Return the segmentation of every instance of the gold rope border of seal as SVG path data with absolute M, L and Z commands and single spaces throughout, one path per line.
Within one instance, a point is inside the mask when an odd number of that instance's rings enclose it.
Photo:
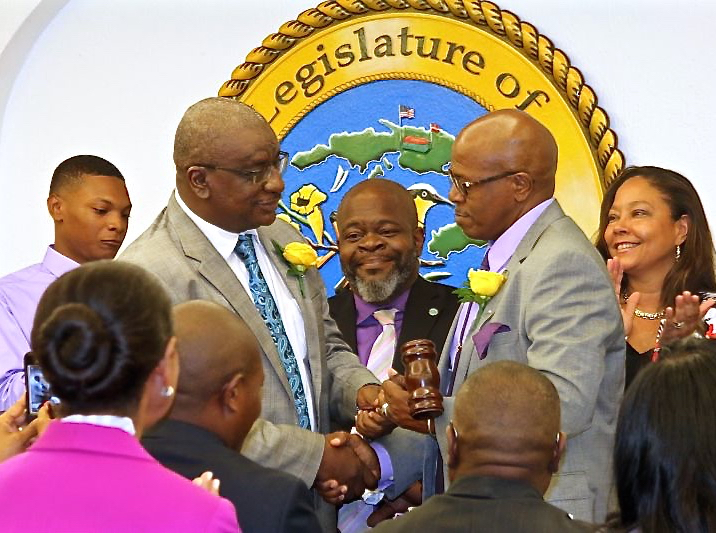
M 597 97 L 592 88 L 585 84 L 582 73 L 570 63 L 569 58 L 531 24 L 520 20 L 514 13 L 501 9 L 493 2 L 477 0 L 472 1 L 456 0 L 329 0 L 321 3 L 315 8 L 305 10 L 294 20 L 284 23 L 277 32 L 266 37 L 260 46 L 252 50 L 246 57 L 246 61 L 234 69 L 230 80 L 226 81 L 219 90 L 219 96 L 238 99 L 267 66 L 302 39 L 338 21 L 353 17 L 391 10 L 422 13 L 433 11 L 439 15 L 464 21 L 469 19 L 482 29 L 486 29 L 521 52 L 544 72 L 570 104 L 583 128 L 596 155 L 596 159 L 603 172 L 603 184 L 606 188 L 624 167 L 625 161 L 623 154 L 617 147 L 617 135 L 609 126 L 609 119 L 605 111 L 597 105 Z M 337 94 L 340 88 L 336 88 L 331 95 Z M 291 120 L 291 128 L 297 121 Z

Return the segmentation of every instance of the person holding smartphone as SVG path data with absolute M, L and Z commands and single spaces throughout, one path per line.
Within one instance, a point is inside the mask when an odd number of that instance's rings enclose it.
M 8 409 L 23 395 L 25 387 L 23 357 L 29 350 L 30 333 L 37 303 L 48 285 L 64 273 L 90 261 L 114 258 L 126 235 L 131 206 L 123 175 L 112 163 L 93 155 L 78 155 L 65 160 L 54 170 L 46 206 L 54 222 L 55 243 L 48 247 L 42 263 L 30 266 L 0 279 L 0 411 Z
M 153 276 L 136 266 L 109 261 L 88 263 L 61 276 L 47 288 L 38 305 L 31 336 L 32 351 L 47 381 L 60 402 L 53 412 L 56 418 L 28 450 L 0 464 L 0 501 L 43 502 L 32 507 L 31 523 L 24 505 L 4 506 L 0 523 L 3 533 L 27 531 L 29 522 L 33 531 L 113 532 L 136 531 L 175 531 L 236 532 L 239 528 L 233 504 L 212 494 L 163 467 L 144 450 L 138 440 L 144 430 L 166 415 L 173 402 L 180 370 L 168 296 Z

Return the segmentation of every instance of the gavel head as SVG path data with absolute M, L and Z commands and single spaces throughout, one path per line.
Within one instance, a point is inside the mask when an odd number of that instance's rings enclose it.
M 443 413 L 442 398 L 440 391 L 440 377 L 436 365 L 437 355 L 434 343 L 428 339 L 417 339 L 405 343 L 400 347 L 405 370 L 406 387 L 410 395 L 408 402 L 413 418 L 420 419 L 433 418 Z

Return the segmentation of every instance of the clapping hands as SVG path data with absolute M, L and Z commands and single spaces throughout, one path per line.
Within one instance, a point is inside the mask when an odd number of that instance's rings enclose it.
M 666 307 L 664 317 L 664 328 L 661 335 L 660 342 L 664 344 L 686 337 L 697 331 L 701 324 L 706 313 L 716 302 L 715 300 L 708 300 L 700 301 L 699 297 L 690 293 L 689 291 L 685 291 L 676 297 L 674 307 Z
M 618 258 L 607 259 L 607 269 L 614 287 L 617 300 L 620 304 L 620 308 L 622 316 L 625 334 L 627 337 L 631 334 L 634 312 L 639 302 L 640 294 L 634 291 L 628 298 L 624 306 L 621 305 L 621 287 L 623 276 L 623 268 Z
M 707 311 L 716 304 L 716 300 L 707 300 L 701 301 L 698 295 L 686 291 L 675 297 L 674 307 L 666 307 L 664 311 L 664 326 L 660 338 L 660 343 L 665 344 L 688 336 L 698 330 Z M 625 335 L 630 336 L 632 329 L 634 312 L 639 302 L 640 295 L 637 291 L 629 296 L 624 306 L 620 306 L 624 325 Z M 621 285 L 623 277 L 623 269 L 618 258 L 607 259 L 607 268 L 615 288 L 617 298 L 621 303 Z

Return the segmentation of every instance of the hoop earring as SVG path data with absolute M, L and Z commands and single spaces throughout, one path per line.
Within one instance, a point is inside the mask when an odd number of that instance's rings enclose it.
M 675 257 L 675 261 L 679 262 L 681 255 L 681 249 L 680 245 L 678 245 L 676 246 Z
M 168 398 L 173 396 L 175 392 L 175 388 L 173 386 L 169 385 L 170 386 L 165 386 L 161 389 L 160 393 L 162 397 Z

